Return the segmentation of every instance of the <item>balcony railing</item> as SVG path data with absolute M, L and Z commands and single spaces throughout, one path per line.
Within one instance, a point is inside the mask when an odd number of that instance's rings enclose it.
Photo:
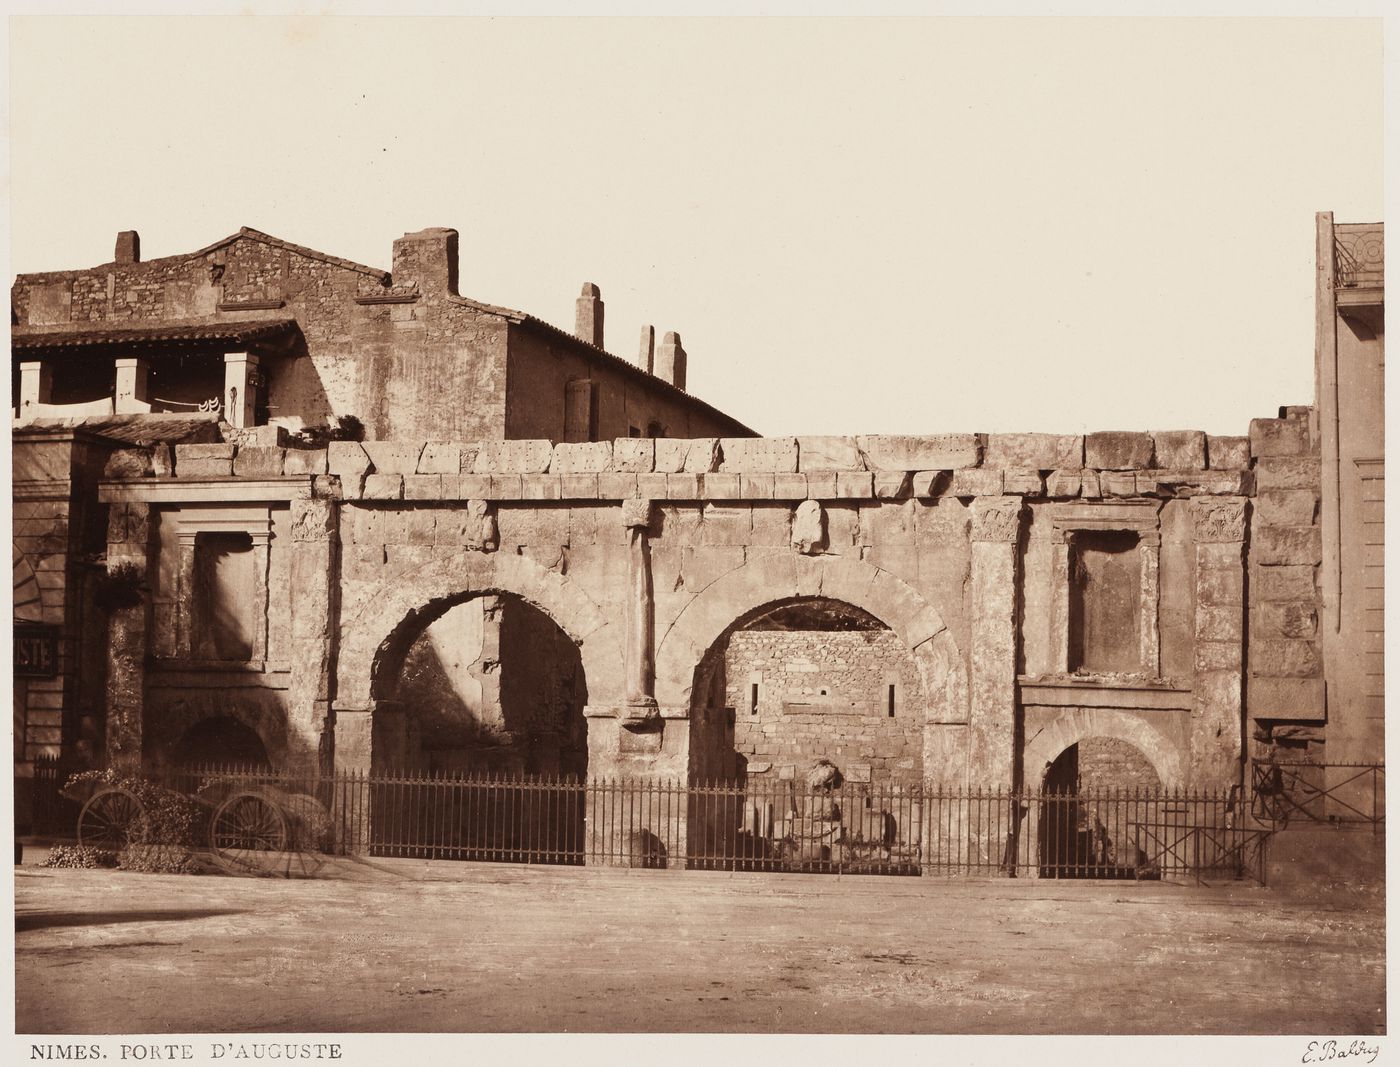
M 1334 231 L 1335 283 L 1338 288 L 1365 288 L 1382 286 L 1384 274 L 1384 228 L 1382 224 L 1337 225 Z

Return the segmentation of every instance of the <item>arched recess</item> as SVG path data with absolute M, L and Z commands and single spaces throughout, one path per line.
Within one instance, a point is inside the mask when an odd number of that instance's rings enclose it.
M 807 557 L 794 553 L 781 552 L 754 557 L 713 581 L 690 600 L 661 635 L 656 655 L 656 696 L 662 705 L 690 706 L 696 667 L 712 646 L 732 627 L 778 601 L 819 597 L 849 604 L 870 614 L 895 632 L 913 656 L 928 704 L 926 721 L 954 723 L 967 721 L 966 670 L 962 657 L 940 614 L 918 591 L 896 576 L 861 560 L 832 556 Z
M 271 768 L 270 756 L 261 736 L 256 730 L 232 715 L 213 715 L 199 720 L 185 730 L 171 752 L 170 762 L 178 766 L 191 766 L 222 763 L 248 767 Z
M 288 767 L 306 756 L 296 748 L 296 739 L 289 736 L 287 718 L 280 701 L 274 698 L 246 699 L 228 699 L 220 689 L 209 689 L 168 699 L 148 699 L 142 739 L 144 760 L 151 766 L 159 767 L 184 760 L 184 743 L 192 735 L 217 731 L 220 722 L 256 736 L 266 762 L 275 767 Z M 193 757 L 196 762 L 245 762 L 237 753 L 215 756 L 206 752 Z
M 1057 758 L 1071 746 L 1088 737 L 1106 737 L 1121 740 L 1137 748 L 1151 764 L 1166 788 L 1179 788 L 1185 785 L 1182 757 L 1177 744 L 1163 731 L 1136 714 L 1112 709 L 1073 709 L 1059 716 L 1049 725 L 1027 740 L 1023 760 L 1027 784 L 1039 787 L 1047 771 Z
M 620 692 L 623 654 L 620 631 L 579 584 L 521 554 L 465 552 L 434 560 L 417 571 L 388 575 L 356 592 L 357 609 L 342 616 L 337 671 L 336 707 L 370 709 L 379 693 L 376 680 L 397 672 L 398 662 L 423 628 L 454 606 L 476 596 L 495 594 L 513 595 L 545 613 L 579 648 L 591 698 L 598 701 Z

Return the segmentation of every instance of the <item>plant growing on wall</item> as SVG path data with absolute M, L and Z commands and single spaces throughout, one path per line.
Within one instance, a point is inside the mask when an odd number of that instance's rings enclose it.
M 98 577 L 95 589 L 95 601 L 100 608 L 109 611 L 135 607 L 141 604 L 144 585 L 144 577 L 133 563 L 119 563 Z

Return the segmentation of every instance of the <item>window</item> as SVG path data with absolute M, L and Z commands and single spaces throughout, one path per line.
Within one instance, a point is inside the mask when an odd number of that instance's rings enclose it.
M 253 658 L 255 640 L 254 625 L 260 597 L 251 535 L 239 532 L 200 532 L 195 541 L 192 642 L 194 658 L 245 662 Z

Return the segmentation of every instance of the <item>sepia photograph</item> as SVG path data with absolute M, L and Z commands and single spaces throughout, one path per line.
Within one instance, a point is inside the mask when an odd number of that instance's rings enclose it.
M 482 1059 L 846 1060 L 902 1055 L 978 1064 L 1059 1055 L 1071 1062 L 1381 1063 L 1386 1032 L 1384 676 L 1384 44 L 1381 11 L 1313 3 L 1271 18 L 1252 11 L 960 9 L 530 10 L 209 5 L 207 9 L 8 16 L 13 758 L 13 1062 Z

